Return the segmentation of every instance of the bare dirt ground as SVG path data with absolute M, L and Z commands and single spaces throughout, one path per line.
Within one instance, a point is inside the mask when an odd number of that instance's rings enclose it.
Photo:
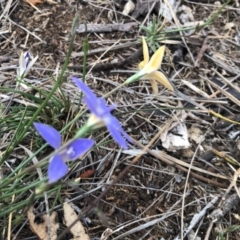
M 158 97 L 154 95 L 149 82 L 141 81 L 120 90 L 108 98 L 109 103 L 117 103 L 119 107 L 116 115 L 130 135 L 145 146 L 158 134 L 157 140 L 149 146 L 150 151 L 142 155 L 137 162 L 117 184 L 112 187 L 111 191 L 98 202 L 97 208 L 82 220 L 86 231 L 91 239 L 100 239 L 103 232 L 108 228 L 113 231 L 109 239 L 187 239 L 240 239 L 240 231 L 238 227 L 232 232 L 233 226 L 239 226 L 240 217 L 239 198 L 234 187 L 227 192 L 235 173 L 239 167 L 240 148 L 239 125 L 221 119 L 201 109 L 193 111 L 194 106 L 160 85 Z M 15 86 L 15 74 L 19 56 L 22 51 L 29 51 L 34 55 L 40 56 L 27 81 L 47 90 L 51 89 L 51 76 L 57 76 L 66 56 L 69 40 L 71 25 L 76 12 L 80 13 L 80 24 L 113 24 L 134 23 L 127 31 L 93 32 L 85 32 L 77 34 L 65 83 L 62 88 L 71 103 L 65 105 L 56 119 L 52 111 L 43 114 L 42 119 L 59 129 L 63 128 L 72 109 L 71 104 L 76 103 L 75 95 L 78 90 L 73 88 L 67 77 L 73 75 L 81 77 L 83 58 L 82 48 L 84 37 L 88 38 L 90 49 L 87 61 L 90 70 L 86 82 L 100 97 L 108 92 L 137 70 L 137 65 L 142 59 L 141 53 L 132 59 L 127 59 L 141 48 L 140 37 L 147 34 L 139 29 L 141 24 L 147 26 L 154 16 L 158 16 L 162 5 L 159 1 L 145 1 L 145 11 L 140 2 L 135 2 L 135 10 L 126 16 L 122 14 L 126 1 L 84 1 L 62 0 L 53 4 L 45 2 L 34 7 L 22 1 L 1 1 L 2 14 L 9 2 L 10 6 L 1 21 L 1 47 L 0 66 L 1 86 Z M 240 115 L 240 93 L 239 89 L 240 69 L 240 13 L 238 2 L 232 0 L 208 27 L 182 32 L 178 31 L 164 34 L 167 46 L 163 62 L 162 69 L 171 80 L 177 89 L 198 103 L 239 123 Z M 105 185 L 117 177 L 140 151 L 140 145 L 132 145 L 129 151 L 121 151 L 111 142 L 93 151 L 83 162 L 77 165 L 78 171 L 71 175 L 72 180 L 87 170 L 93 170 L 92 174 L 81 180 L 75 189 L 70 185 L 61 191 L 62 200 L 67 197 L 82 211 L 94 201 L 105 189 Z M 207 1 L 180 1 L 177 10 L 172 9 L 175 18 L 163 23 L 162 32 L 172 26 L 176 29 L 178 24 L 206 21 L 216 13 L 225 2 Z M 12 231 L 13 238 L 17 233 L 17 239 L 37 239 L 30 229 L 28 222 L 23 222 Z M 59 226 L 60 234 L 66 227 L 63 217 L 61 202 L 56 202 Z M 170 134 L 176 137 L 175 144 L 169 145 L 166 139 L 170 138 Z M 98 142 L 108 134 L 103 131 L 97 137 Z M 203 213 L 198 222 L 193 216 Z M 171 127 L 172 121 L 182 129 Z M 182 142 L 183 134 L 187 134 L 187 140 Z M 72 239 L 69 232 L 64 239 Z M 219 238 L 222 232 L 225 238 Z M 42 208 L 38 213 L 45 212 Z M 33 206 L 38 207 L 39 202 Z

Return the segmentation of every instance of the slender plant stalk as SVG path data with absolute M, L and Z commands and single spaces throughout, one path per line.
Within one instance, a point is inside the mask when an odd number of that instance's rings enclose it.
M 87 60 L 87 56 L 89 48 L 89 43 L 87 37 L 85 36 L 83 44 L 83 50 L 84 54 L 83 59 L 83 68 L 82 77 L 83 75 L 82 79 L 84 83 L 85 82 L 86 74 Z

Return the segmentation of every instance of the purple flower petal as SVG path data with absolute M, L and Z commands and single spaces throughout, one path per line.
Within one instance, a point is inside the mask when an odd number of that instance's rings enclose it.
M 121 134 L 115 127 L 110 124 L 111 125 L 107 125 L 107 128 L 113 138 L 122 148 L 126 149 L 128 148 L 127 144 L 125 140 Z
M 106 104 L 106 101 L 102 98 L 98 98 L 96 102 L 96 100 L 93 101 L 92 99 L 84 97 L 86 98 L 83 99 L 85 103 L 90 111 L 91 112 L 96 116 L 101 119 L 105 117 L 106 115 L 110 114 L 110 112 L 116 108 L 116 105 L 112 105 L 108 107 Z
M 67 174 L 68 170 L 68 168 L 66 164 L 63 160 L 60 155 L 56 154 L 58 155 L 53 156 L 51 160 L 50 161 L 48 168 L 48 175 L 49 183 L 51 183 L 55 182 L 59 180 Z
M 122 128 L 119 122 L 115 117 L 112 116 L 105 119 L 105 123 L 108 129 L 108 130 L 114 139 L 119 145 L 125 149 L 129 148 L 128 147 L 126 141 L 123 137 L 124 135 L 127 139 L 131 139 L 130 138 L 125 132 Z
M 102 118 L 103 116 L 104 118 L 104 115 L 108 114 L 118 106 L 116 105 L 107 106 L 105 99 L 101 98 L 99 98 L 98 101 L 98 106 L 97 104 L 98 111 Z
M 96 101 L 98 99 L 97 97 L 87 85 L 82 82 L 83 81 L 76 77 L 71 77 L 71 78 L 73 81 L 82 92 L 84 93 L 85 97 L 92 99 L 92 101 Z
M 100 115 L 98 113 L 98 111 L 96 105 L 97 105 L 96 100 L 94 103 L 90 98 L 84 97 L 83 100 L 84 102 L 87 106 L 91 113 L 92 113 L 96 116 Z
M 54 128 L 48 125 L 43 124 L 34 122 L 36 123 L 33 124 L 38 132 L 47 143 L 55 149 L 59 148 L 61 145 L 61 136 L 59 132 Z
M 26 66 L 25 67 L 27 68 L 30 61 L 31 56 L 29 52 L 25 52 L 24 55 L 25 62 Z
M 124 136 L 126 139 L 131 141 L 131 138 L 125 132 L 116 118 L 112 116 L 110 112 L 115 108 L 116 108 L 116 105 L 111 105 L 113 106 L 108 107 L 105 100 L 103 98 L 99 98 L 79 79 L 75 77 L 72 77 L 72 79 L 75 83 L 85 95 L 84 99 L 83 99 L 90 111 L 96 117 L 99 122 L 104 122 L 115 141 L 122 147 L 126 149 L 128 148 L 127 143 L 125 139 L 124 140 Z M 90 123 L 88 124 L 92 124 L 92 122 Z
M 76 159 L 82 155 L 90 149 L 95 143 L 96 142 L 90 139 L 80 139 L 80 138 L 75 140 L 70 144 L 68 145 L 65 152 L 64 153 L 64 157 L 66 153 L 67 155 L 67 161 L 75 160 Z

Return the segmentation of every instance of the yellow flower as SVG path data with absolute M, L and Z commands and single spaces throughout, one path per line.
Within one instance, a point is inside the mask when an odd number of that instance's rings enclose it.
M 167 88 L 172 91 L 174 91 L 172 84 L 170 82 L 162 72 L 158 71 L 158 70 L 161 66 L 162 60 L 164 55 L 165 47 L 166 46 L 162 46 L 154 53 L 149 62 L 149 54 L 147 45 L 144 37 L 142 37 L 143 49 L 143 55 L 144 59 L 139 65 L 139 71 L 140 69 L 139 75 L 144 75 L 139 79 L 144 80 L 150 80 L 151 86 L 152 84 L 153 91 L 157 96 L 158 94 L 158 87 L 156 81 L 157 81 L 163 85 Z

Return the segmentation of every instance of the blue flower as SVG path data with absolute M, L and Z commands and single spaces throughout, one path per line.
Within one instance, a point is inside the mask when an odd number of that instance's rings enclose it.
M 89 139 L 83 139 L 79 138 L 77 139 L 76 139 L 68 145 L 60 152 L 54 155 L 50 160 L 50 162 L 48 168 L 48 178 L 50 183 L 56 182 L 66 175 L 68 171 L 68 167 L 66 163 L 64 162 L 72 161 L 76 159 L 82 155 L 86 152 L 93 146 L 95 142 L 93 140 Z M 56 129 L 51 126 L 35 122 L 34 125 L 35 127 L 38 132 L 47 143 L 56 150 L 57 150 L 61 147 L 62 139 L 60 134 Z
M 103 98 L 99 98 L 93 93 L 89 87 L 84 84 L 81 80 L 75 77 L 71 77 L 73 81 L 79 89 L 83 92 L 84 96 L 85 96 L 83 100 L 92 114 L 91 115 L 88 121 L 88 125 L 91 126 L 98 126 L 105 125 L 113 138 L 122 148 L 127 149 L 128 147 L 125 138 L 129 141 L 131 142 L 131 138 L 128 135 L 123 129 L 120 123 L 115 117 L 111 115 L 111 111 L 116 108 L 116 105 L 108 106 L 107 106 L 105 101 Z

